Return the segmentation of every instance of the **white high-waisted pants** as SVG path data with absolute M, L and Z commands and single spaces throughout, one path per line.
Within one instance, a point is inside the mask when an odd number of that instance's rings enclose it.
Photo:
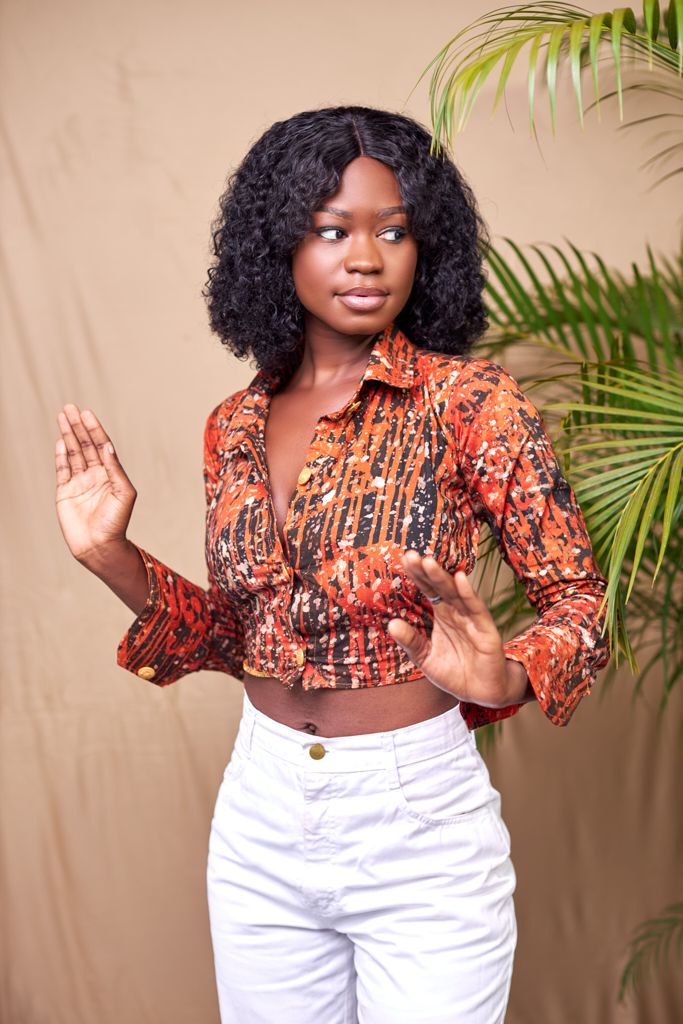
M 516 878 L 510 858 L 509 833 L 500 816 L 500 799 L 457 706 L 433 719 L 392 731 L 334 738 L 317 736 L 279 724 L 254 708 L 245 694 L 239 733 L 217 797 L 210 838 L 207 879 L 211 929 L 222 1024 L 501 1024 L 504 1019 L 517 934 L 513 900 Z

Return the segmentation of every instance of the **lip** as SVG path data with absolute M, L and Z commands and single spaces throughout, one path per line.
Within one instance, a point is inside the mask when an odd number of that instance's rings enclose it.
M 354 310 L 361 311 L 372 311 L 381 307 L 385 302 L 388 294 L 377 289 L 363 288 L 355 288 L 346 292 L 337 294 L 337 297 L 348 307 Z
M 375 288 L 367 288 L 359 286 L 338 294 L 345 295 L 383 295 L 387 294 L 383 290 Z

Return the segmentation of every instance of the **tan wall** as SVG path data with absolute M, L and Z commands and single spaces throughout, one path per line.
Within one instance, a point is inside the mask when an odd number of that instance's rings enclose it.
M 186 575 L 204 583 L 201 431 L 208 409 L 250 379 L 253 369 L 228 357 L 208 331 L 202 298 L 211 218 L 226 174 L 269 123 L 306 108 L 352 101 L 406 111 L 428 123 L 426 86 L 406 100 L 420 72 L 447 38 L 488 5 L 435 0 L 427 5 L 395 0 L 240 4 L 216 0 L 4 0 L 2 41 L 3 251 L 3 651 L 0 873 L 2 920 L 0 1019 L 6 1024 L 207 1024 L 217 1021 L 204 886 L 205 857 L 212 804 L 237 726 L 242 687 L 226 677 L 203 673 L 160 692 L 114 666 L 115 645 L 132 617 L 98 581 L 77 567 L 63 544 L 53 510 L 55 415 L 66 400 L 89 405 L 101 416 L 139 493 L 130 536 Z M 533 707 L 508 724 L 491 764 L 512 835 L 518 878 L 519 947 L 508 1024 L 670 1023 L 681 990 L 671 965 L 624 1009 L 615 1005 L 616 984 L 629 932 L 637 923 L 683 895 L 678 779 L 683 765 L 675 734 L 682 701 L 669 711 L 662 734 L 655 733 L 656 680 L 636 708 L 630 708 L 631 681 L 625 676 L 602 703 L 596 695 L 585 701 L 568 730 L 552 728 Z M 572 104 L 563 102 L 558 140 L 543 132 L 544 164 L 527 132 L 523 85 L 510 90 L 511 132 L 503 110 L 490 122 L 487 101 L 480 107 L 456 154 L 494 234 L 526 242 L 568 238 L 624 268 L 644 255 L 645 240 L 670 253 L 678 238 L 674 181 L 652 194 L 637 167 L 648 154 L 641 135 L 613 132 L 614 104 L 580 136 Z

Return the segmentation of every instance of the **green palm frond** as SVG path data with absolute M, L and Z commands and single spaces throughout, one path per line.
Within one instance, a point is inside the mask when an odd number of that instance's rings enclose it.
M 634 699 L 655 664 L 663 667 L 662 713 L 672 689 L 683 679 L 683 487 L 683 248 L 675 260 L 654 256 L 649 246 L 647 272 L 632 264 L 630 278 L 606 266 L 597 254 L 584 255 L 573 245 L 530 248 L 539 266 L 508 238 L 516 267 L 492 245 L 485 254 L 489 272 L 485 297 L 492 329 L 478 347 L 491 357 L 513 345 L 529 342 L 566 365 L 524 387 L 552 387 L 554 401 L 541 407 L 544 413 L 563 413 L 557 445 L 584 513 L 596 554 L 608 578 L 607 623 L 613 652 L 623 650 L 638 676 Z M 658 0 L 644 0 L 640 23 L 630 7 L 595 14 L 570 5 L 540 2 L 494 10 L 459 31 L 440 51 L 417 82 L 430 72 L 432 151 L 452 145 L 456 133 L 464 128 L 485 82 L 499 75 L 492 110 L 497 110 L 514 66 L 526 58 L 530 130 L 536 135 L 534 108 L 538 79 L 547 86 L 552 132 L 556 130 L 558 68 L 568 65 L 580 122 L 583 127 L 583 70 L 589 67 L 595 100 L 585 109 L 600 105 L 599 65 L 609 62 L 615 73 L 616 87 L 601 98 L 617 98 L 621 123 L 625 91 L 648 91 L 681 101 L 683 97 L 683 0 L 673 0 L 661 16 Z M 677 903 L 638 928 L 620 982 L 620 1003 L 650 965 L 666 957 L 674 939 L 679 953 L 683 942 L 683 904 Z M 666 144 L 641 166 L 658 172 L 655 186 L 683 172 L 683 166 L 663 167 L 683 155 L 683 139 L 677 125 L 683 112 L 658 112 L 623 124 L 624 128 L 667 121 Z M 500 560 L 493 573 L 489 606 L 504 634 L 530 614 L 521 583 L 511 575 L 500 588 Z M 485 530 L 480 548 L 482 575 L 487 584 L 495 543 Z M 627 58 L 633 66 L 648 66 L 648 79 L 623 84 L 622 67 Z M 477 743 L 483 751 L 494 745 L 503 724 L 478 729 Z M 605 673 L 614 677 L 617 657 Z M 645 662 L 637 666 L 634 647 Z M 539 53 L 545 58 L 537 75 Z
M 656 586 L 647 585 L 657 565 L 657 537 L 653 536 L 646 544 L 642 561 L 644 569 L 637 577 L 629 601 L 628 611 L 629 635 L 640 660 L 638 676 L 633 693 L 634 700 L 638 697 L 653 668 L 661 665 L 663 682 L 658 711 L 660 717 L 664 712 L 673 689 L 683 676 L 683 581 L 681 570 L 683 563 L 683 532 L 679 529 L 673 531 L 659 569 Z M 617 668 L 614 664 L 603 683 L 610 685 Z M 624 570 L 629 573 L 633 563 L 627 558 Z
M 680 364 L 683 347 L 683 244 L 675 261 L 656 255 L 647 246 L 648 270 L 644 274 L 634 262 L 629 278 L 606 265 L 597 253 L 584 253 L 565 238 L 566 250 L 555 244 L 520 246 L 507 236 L 504 240 L 513 258 L 505 257 L 502 246 L 490 245 L 485 252 L 487 273 L 485 299 L 492 328 L 481 346 L 492 354 L 520 341 L 533 340 L 552 352 L 575 361 L 644 358 L 652 369 L 672 368 Z
M 622 59 L 626 56 L 679 76 L 683 75 L 683 0 L 672 0 L 661 18 L 658 0 L 644 0 L 642 22 L 638 22 L 631 7 L 623 7 L 595 14 L 570 4 L 541 2 L 499 8 L 480 17 L 453 36 L 422 73 L 416 85 L 431 71 L 429 91 L 433 138 L 432 149 L 438 151 L 442 142 L 451 147 L 456 133 L 464 129 L 479 93 L 491 75 L 498 70 L 498 80 L 492 112 L 497 109 L 514 65 L 528 46 L 527 85 L 531 131 L 535 133 L 534 110 L 539 52 L 544 52 L 543 80 L 547 86 L 552 129 L 556 128 L 557 71 L 562 62 L 568 62 L 580 120 L 583 125 L 582 69 L 587 64 L 590 68 L 596 104 L 600 98 L 598 71 L 601 53 L 609 44 L 615 73 L 620 120 L 623 116 Z
M 665 376 L 641 367 L 604 363 L 582 365 L 580 375 L 570 374 L 588 400 L 551 402 L 545 408 L 565 413 L 562 448 L 569 455 L 569 476 L 584 514 L 598 561 L 607 568 L 607 623 L 614 647 L 619 640 L 633 668 L 637 667 L 625 625 L 625 614 L 639 571 L 645 571 L 644 550 L 657 538 L 656 561 L 649 574 L 651 587 L 656 582 L 673 528 L 680 526 L 683 465 L 683 374 L 667 369 Z M 617 445 L 604 449 L 605 442 L 616 441 Z
M 596 254 L 584 254 L 573 245 L 520 247 L 507 238 L 510 258 L 492 244 L 487 252 L 488 274 L 485 298 L 492 329 L 477 347 L 493 359 L 502 349 L 524 342 L 541 345 L 551 363 L 530 380 L 519 377 L 526 390 L 539 389 L 546 402 L 536 401 L 546 418 L 555 420 L 554 441 L 582 508 L 598 562 L 608 578 L 607 619 L 615 666 L 622 650 L 634 671 L 639 669 L 635 652 L 642 650 L 645 659 L 635 692 L 656 662 L 664 666 L 663 708 L 673 685 L 683 676 L 683 639 L 680 609 L 683 605 L 681 520 L 683 509 L 683 248 L 675 260 L 656 256 L 648 247 L 646 271 L 633 264 L 630 277 L 608 268 Z M 495 620 L 505 635 L 530 615 L 521 584 L 508 576 L 501 587 L 498 566 L 487 594 Z M 484 575 L 496 546 L 486 536 L 480 548 Z M 652 633 L 659 635 L 659 651 L 649 652 Z
M 477 749 L 483 756 L 493 750 L 502 734 L 504 721 L 496 721 L 480 727 L 474 733 Z
M 674 903 L 667 907 L 660 916 L 645 921 L 637 929 L 630 945 L 630 954 L 620 980 L 618 999 L 623 1003 L 629 989 L 634 989 L 638 981 L 647 968 L 656 965 L 667 957 L 673 944 L 680 955 L 683 945 L 683 903 Z
M 650 141 L 657 142 L 666 139 L 674 139 L 672 143 L 659 148 L 637 167 L 642 171 L 650 171 L 658 165 L 665 165 L 675 159 L 679 160 L 683 151 L 683 125 L 679 122 L 683 121 L 683 109 L 671 111 L 663 111 L 627 121 L 617 127 L 617 131 L 625 130 L 648 124 L 663 128 L 653 135 Z M 671 178 L 683 173 L 683 164 L 679 164 L 658 177 L 645 189 L 648 193 Z M 633 82 L 624 88 L 624 92 L 631 90 L 641 92 L 655 92 L 669 96 L 674 91 L 669 89 L 654 89 L 650 83 L 642 82 Z M 683 105 L 683 83 L 678 84 L 676 97 Z M 655 125 L 655 122 L 666 122 L 667 126 Z M 614 93 L 607 93 L 604 98 L 608 98 Z

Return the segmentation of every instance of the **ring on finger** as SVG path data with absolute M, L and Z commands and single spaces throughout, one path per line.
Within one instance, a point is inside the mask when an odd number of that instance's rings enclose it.
M 429 596 L 427 595 L 426 595 L 429 602 L 435 605 L 439 603 L 444 599 L 439 595 Z

